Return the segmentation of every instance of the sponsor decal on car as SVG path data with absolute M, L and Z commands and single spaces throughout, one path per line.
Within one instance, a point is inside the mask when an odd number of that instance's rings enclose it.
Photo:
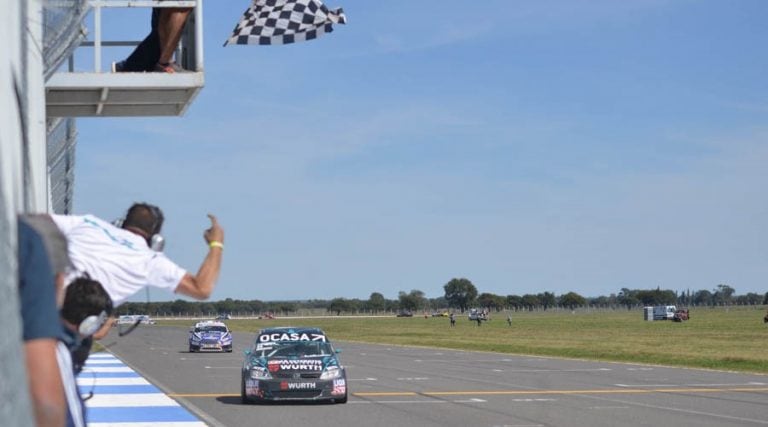
M 264 334 L 259 336 L 259 342 L 266 343 L 266 342 L 285 341 L 317 341 L 326 342 L 326 337 L 321 334 L 293 333 L 273 333 L 271 334 Z
M 288 383 L 288 389 L 291 390 L 308 390 L 315 389 L 316 387 L 316 383 Z
M 305 360 L 300 359 L 298 360 L 272 360 L 268 361 L 267 365 L 269 372 L 276 372 L 282 370 L 295 370 L 322 371 L 322 360 L 311 360 L 313 359 Z
M 259 396 L 263 395 L 263 391 L 259 387 L 259 380 L 247 379 L 245 382 L 245 391 L 246 395 L 251 396 Z
M 335 379 L 333 382 L 333 388 L 331 394 L 336 395 L 341 395 L 346 394 L 346 383 L 345 379 L 341 378 L 343 379 Z

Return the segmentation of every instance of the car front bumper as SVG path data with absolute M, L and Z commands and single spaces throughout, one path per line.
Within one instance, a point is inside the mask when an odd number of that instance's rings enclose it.
M 331 400 L 344 399 L 347 395 L 346 380 L 345 375 L 341 377 L 329 380 L 311 379 L 278 379 L 256 380 L 249 377 L 244 379 L 244 395 L 249 400 L 256 401 L 260 400 L 264 401 L 319 400 Z

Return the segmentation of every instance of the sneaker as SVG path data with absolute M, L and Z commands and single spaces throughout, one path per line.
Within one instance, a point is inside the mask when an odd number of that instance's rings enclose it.
M 125 61 L 118 61 L 116 62 L 112 62 L 112 64 L 111 69 L 113 73 L 120 72 L 124 72 L 125 70 Z
M 176 73 L 184 72 L 185 70 L 181 68 L 176 62 L 171 62 L 166 64 L 156 63 L 154 72 L 163 72 L 171 74 Z

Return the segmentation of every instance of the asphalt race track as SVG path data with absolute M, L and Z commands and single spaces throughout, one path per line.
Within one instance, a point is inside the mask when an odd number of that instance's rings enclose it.
M 101 342 L 111 352 L 212 426 L 238 427 L 248 425 L 331 427 L 336 426 L 475 426 L 523 427 L 546 426 L 570 427 L 655 426 L 693 427 L 710 426 L 768 426 L 768 376 L 614 363 L 592 362 L 475 352 L 337 342 L 335 346 L 342 349 L 341 361 L 347 367 L 350 395 L 348 404 L 241 404 L 239 393 L 243 352 L 254 338 L 252 334 L 234 333 L 235 349 L 233 353 L 187 353 L 187 329 L 155 326 L 142 326 L 124 338 L 112 333 Z

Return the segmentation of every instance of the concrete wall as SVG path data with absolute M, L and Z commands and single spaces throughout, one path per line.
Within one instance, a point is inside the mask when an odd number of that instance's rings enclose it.
M 0 336 L 0 419 L 3 425 L 24 427 L 33 425 L 33 419 L 30 405 L 22 350 L 17 286 L 16 215 L 27 207 L 38 207 L 29 189 L 35 187 L 35 194 L 41 190 L 29 178 L 29 169 L 25 172 L 25 158 L 30 159 L 25 138 L 29 133 L 27 112 L 29 105 L 25 88 L 31 85 L 37 85 L 37 91 L 42 90 L 42 76 L 28 76 L 26 49 L 29 43 L 26 32 L 27 12 L 31 2 L 12 0 L 0 0 L 0 39 L 4 42 L 0 46 L 0 323 L 3 327 L 3 332 Z

